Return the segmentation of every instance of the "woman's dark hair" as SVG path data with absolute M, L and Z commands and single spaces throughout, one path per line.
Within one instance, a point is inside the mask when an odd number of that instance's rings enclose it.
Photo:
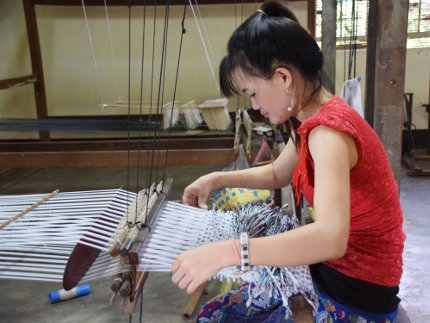
M 235 71 L 239 68 L 247 74 L 268 79 L 272 76 L 276 68 L 282 66 L 300 72 L 306 81 L 317 81 L 321 87 L 323 57 L 318 45 L 311 35 L 300 25 L 295 15 L 286 5 L 285 1 L 269 0 L 264 2 L 259 10 L 240 25 L 232 35 L 228 43 L 227 54 L 222 60 L 220 65 L 219 76 L 221 91 L 224 96 L 239 95 L 240 91 L 237 87 L 234 77 Z
M 294 13 L 286 6 L 286 2 L 281 0 L 266 0 L 257 11 L 239 26 L 232 35 L 228 43 L 227 54 L 221 61 L 219 73 L 220 86 L 222 94 L 227 97 L 241 94 L 234 78 L 234 74 L 238 68 L 249 75 L 270 79 L 276 69 L 281 66 L 287 68 L 294 74 L 294 70 L 299 72 L 305 80 L 305 88 L 308 81 L 316 86 L 310 96 L 302 103 L 302 107 L 307 105 L 321 88 L 323 76 L 322 68 L 323 64 L 323 56 L 318 45 L 312 36 L 299 23 Z M 297 149 L 300 139 L 296 131 L 299 125 L 297 120 L 296 124 L 290 119 L 285 124 L 288 137 L 294 138 L 292 132 L 296 134 L 294 143 Z

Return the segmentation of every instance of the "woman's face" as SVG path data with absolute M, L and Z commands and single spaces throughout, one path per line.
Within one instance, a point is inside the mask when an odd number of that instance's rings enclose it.
M 272 124 L 279 124 L 286 121 L 293 115 L 293 111 L 289 111 L 289 107 L 294 108 L 293 98 L 289 93 L 289 88 L 291 85 L 291 74 L 285 69 L 280 69 L 278 68 L 270 79 L 265 79 L 261 77 L 247 75 L 243 71 L 239 70 L 235 73 L 235 80 L 240 90 L 250 98 L 253 110 L 259 110 L 263 117 L 268 118 Z

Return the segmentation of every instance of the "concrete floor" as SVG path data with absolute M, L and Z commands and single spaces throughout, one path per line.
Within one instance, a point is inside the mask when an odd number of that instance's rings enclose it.
M 85 322 L 101 323 L 118 322 L 139 322 L 140 306 L 136 306 L 136 311 L 131 318 L 120 311 L 118 299 L 113 304 L 109 304 L 111 280 L 104 279 L 90 282 L 92 291 L 89 295 L 55 304 L 49 304 L 48 292 L 62 288 L 60 284 L 52 283 L 2 280 L 0 284 L 0 322 L 16 323 L 21 322 L 60 322 L 64 323 Z M 402 306 L 411 322 L 430 322 L 430 254 L 430 213 L 428 205 L 430 193 L 430 178 L 408 178 L 403 171 L 401 182 L 401 198 L 404 211 L 404 228 L 407 235 L 404 256 L 404 273 L 401 284 L 400 296 L 402 300 Z M 62 191 L 75 191 L 118 187 L 127 183 L 127 171 L 121 167 L 101 167 L 97 168 L 64 168 L 17 170 L 0 173 L 0 194 L 22 194 L 50 192 L 58 188 Z M 142 322 L 167 323 L 184 322 L 182 315 L 188 300 L 188 295 L 171 282 L 170 274 L 150 273 L 144 289 Z M 174 178 L 174 187 L 170 200 L 179 199 L 185 186 L 201 174 L 218 169 L 217 167 L 172 167 L 167 170 L 167 176 Z M 200 301 L 200 305 L 219 291 L 219 283 L 213 282 L 209 285 L 208 292 Z M 129 178 L 134 178 L 136 174 L 132 171 Z
M 406 234 L 405 248 L 403 253 L 404 271 L 401 282 L 400 289 L 400 297 L 402 300 L 402 306 L 406 312 L 411 322 L 423 323 L 430 322 L 430 214 L 430 177 L 408 177 L 403 170 L 401 181 L 401 200 L 404 213 L 404 222 L 403 227 Z

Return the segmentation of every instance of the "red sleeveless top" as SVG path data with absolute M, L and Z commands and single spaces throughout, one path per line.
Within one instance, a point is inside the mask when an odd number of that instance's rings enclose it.
M 358 161 L 355 167 L 350 171 L 350 230 L 348 244 L 345 255 L 341 258 L 323 262 L 327 265 L 348 276 L 380 285 L 394 287 L 399 285 L 402 272 L 402 254 L 405 237 L 402 227 L 402 214 L 397 183 L 393 174 L 383 146 L 375 132 L 361 116 L 344 102 L 341 98 L 335 96 L 322 107 L 320 113 L 304 121 L 298 129 L 300 139 L 298 163 L 293 175 L 293 184 L 298 194 L 302 193 L 308 202 L 313 206 L 314 184 L 314 167 L 312 157 L 309 151 L 308 138 L 310 132 L 315 126 L 323 125 L 352 136 L 355 140 L 358 152 Z

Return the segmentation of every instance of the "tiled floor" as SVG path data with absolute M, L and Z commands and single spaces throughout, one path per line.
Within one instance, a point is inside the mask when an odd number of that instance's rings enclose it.
M 56 304 L 49 304 L 48 292 L 61 288 L 60 284 L 37 282 L 13 281 L 0 281 L 0 322 L 16 323 L 39 322 L 93 322 L 97 323 L 120 322 L 129 322 L 129 317 L 120 312 L 118 300 L 113 304 L 108 304 L 110 293 L 109 288 L 111 281 L 102 280 L 91 282 L 92 294 L 83 297 Z M 407 177 L 404 171 L 401 181 L 401 198 L 404 211 L 404 227 L 407 237 L 404 254 L 404 273 L 401 284 L 400 296 L 402 300 L 402 306 L 411 322 L 430 322 L 430 231 L 430 178 L 415 178 Z M 125 168 L 99 168 L 69 168 L 21 170 L 0 174 L 0 194 L 21 194 L 50 192 L 58 188 L 63 191 L 86 190 L 105 188 L 115 188 L 125 184 L 127 176 Z M 151 274 L 150 274 L 144 289 L 142 322 L 183 322 L 182 314 L 189 297 L 171 282 L 169 274 Z M 175 179 L 174 188 L 171 199 L 179 199 L 184 188 L 190 181 L 200 175 L 218 168 L 196 167 L 175 167 L 168 170 L 167 176 Z M 218 285 L 214 283 L 209 286 L 209 295 L 204 295 L 200 302 L 207 300 L 209 296 L 214 295 L 218 290 Z M 139 311 L 133 317 L 133 322 L 139 322 Z M 133 179 L 135 174 L 130 174 Z

